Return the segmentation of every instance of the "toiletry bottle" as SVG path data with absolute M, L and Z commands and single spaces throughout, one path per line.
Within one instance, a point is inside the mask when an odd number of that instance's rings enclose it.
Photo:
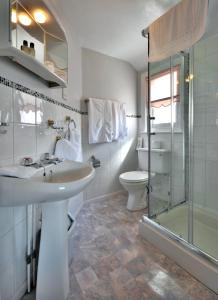
M 29 53 L 32 57 L 35 57 L 35 52 L 34 43 L 31 42 L 30 44 Z
M 27 54 L 29 54 L 29 50 L 28 43 L 26 40 L 23 40 L 23 45 L 21 46 L 21 50 Z

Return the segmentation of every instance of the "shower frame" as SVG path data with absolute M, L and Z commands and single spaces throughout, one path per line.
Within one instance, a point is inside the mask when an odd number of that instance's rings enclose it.
M 189 102 L 187 107 L 188 111 L 186 123 L 184 125 L 184 134 L 186 135 L 186 139 L 184 140 L 185 148 L 184 159 L 185 157 L 185 200 L 188 204 L 188 239 L 187 241 L 163 226 L 154 221 L 155 215 L 152 214 L 150 202 L 151 198 L 151 137 L 156 133 L 151 131 L 151 122 L 154 118 L 152 117 L 150 108 L 151 104 L 150 94 L 150 63 L 148 63 L 148 77 L 147 124 L 148 152 L 148 186 L 147 190 L 148 196 L 148 213 L 141 218 L 139 225 L 139 231 L 142 236 L 160 248 L 167 256 L 171 252 L 170 248 L 167 249 L 167 246 L 161 245 L 156 235 L 160 235 L 169 242 L 169 247 L 170 247 L 174 244 L 176 248 L 172 251 L 176 251 L 177 247 L 183 251 L 189 253 L 193 260 L 194 264 L 190 270 L 188 264 L 180 259 L 174 254 L 170 255 L 181 265 L 185 268 L 189 270 L 192 274 L 206 285 L 217 293 L 218 293 L 218 288 L 216 283 L 218 279 L 218 274 L 217 270 L 218 264 L 218 260 L 216 259 L 193 244 L 193 195 L 192 184 L 190 184 L 190 179 L 192 179 L 192 172 L 193 168 L 192 164 L 193 152 L 193 116 L 194 112 L 193 105 L 193 81 L 189 81 L 188 100 Z M 188 58 L 189 74 L 193 74 L 193 48 L 190 48 Z M 148 56 L 149 54 L 149 33 L 143 32 L 143 36 L 148 39 Z M 172 142 L 173 129 L 171 126 L 171 146 Z M 171 105 L 173 98 L 173 93 L 171 93 Z M 197 268 L 194 267 L 198 261 L 199 265 Z M 172 61 L 170 58 L 170 62 L 172 68 Z M 190 260 L 190 265 L 192 265 L 192 260 Z M 208 271 L 207 275 L 203 274 Z M 170 209 L 169 204 L 167 209 Z M 172 86 L 172 79 L 171 81 L 171 88 Z M 196 268 L 197 274 L 195 271 Z

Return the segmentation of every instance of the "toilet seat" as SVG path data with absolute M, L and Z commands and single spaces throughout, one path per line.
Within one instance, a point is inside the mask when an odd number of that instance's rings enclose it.
M 139 183 L 148 181 L 148 172 L 144 171 L 130 171 L 132 172 L 127 172 L 120 175 L 120 180 L 121 180 L 127 183 Z

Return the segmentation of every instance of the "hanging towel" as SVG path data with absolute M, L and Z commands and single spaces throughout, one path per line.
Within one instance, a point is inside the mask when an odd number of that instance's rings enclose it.
M 118 102 L 113 101 L 112 104 L 112 110 L 113 126 L 113 140 L 118 140 L 120 135 L 120 103 Z
M 112 109 L 112 102 L 108 100 L 104 100 L 91 98 L 89 100 L 89 143 L 91 144 L 98 143 L 111 142 L 113 138 Z
M 14 177 L 18 178 L 27 179 L 31 177 L 35 174 L 36 174 L 37 170 L 36 168 L 23 166 L 7 166 L 5 167 L 1 167 L 0 170 L 0 176 Z
M 88 106 L 89 114 L 89 143 L 91 144 L 101 142 L 100 137 L 104 122 L 104 101 L 96 99 L 91 99 L 90 97 Z
M 104 104 L 104 121 L 102 133 L 102 140 L 103 138 L 105 142 L 112 142 L 113 138 L 113 122 L 112 105 L 112 101 L 108 100 L 106 100 Z
M 72 160 L 74 161 L 77 156 L 77 151 L 76 147 L 73 146 L 70 141 L 69 141 L 65 139 L 62 139 L 57 141 L 55 149 L 55 156 L 59 158 L 61 160 Z
M 126 114 L 126 110 L 125 105 L 123 102 L 121 105 L 120 103 L 120 107 L 119 122 L 119 137 L 122 138 L 126 137 L 127 135 L 128 130 L 127 129 Z
M 78 162 L 82 162 L 82 150 L 81 139 L 81 135 L 79 131 L 75 128 L 72 128 L 72 124 L 70 124 L 70 140 L 69 140 L 72 146 L 75 151 L 74 151 L 76 154 L 74 159 L 73 160 Z

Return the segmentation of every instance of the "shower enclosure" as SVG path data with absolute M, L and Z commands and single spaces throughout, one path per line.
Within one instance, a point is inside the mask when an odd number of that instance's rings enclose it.
M 216 276 L 218 261 L 218 36 L 217 27 L 218 3 L 211 1 L 210 5 L 207 30 L 202 39 L 191 48 L 162 61 L 149 64 L 149 88 L 147 106 L 147 125 L 149 156 L 149 170 L 148 215 L 143 218 L 142 222 L 147 222 L 157 230 L 161 229 L 170 239 L 175 241 L 210 263 L 211 268 L 214 268 Z M 157 173 L 153 176 L 153 164 L 151 152 L 160 147 L 169 153 L 169 168 L 161 174 Z M 209 287 L 214 289 L 214 285 L 209 283 Z M 214 291 L 218 292 L 218 284 Z

